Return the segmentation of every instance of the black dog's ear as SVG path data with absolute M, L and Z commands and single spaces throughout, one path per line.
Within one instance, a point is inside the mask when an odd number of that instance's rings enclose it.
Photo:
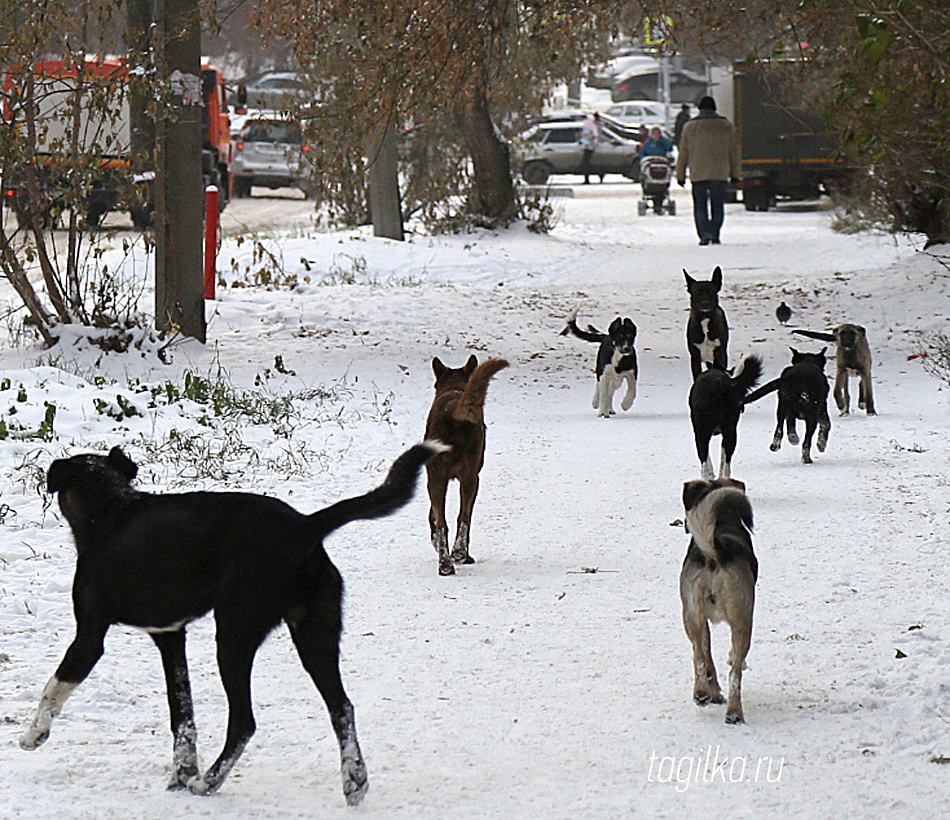
M 623 323 L 625 327 L 629 327 L 630 330 L 633 336 L 635 336 L 637 332 L 636 326 L 630 318 L 626 318 Z
M 116 446 L 110 450 L 108 456 L 108 462 L 113 466 L 130 481 L 136 477 L 138 469 L 137 465 L 122 451 L 120 447 Z
M 684 510 L 688 512 L 694 508 L 699 502 L 704 497 L 713 489 L 713 484 L 705 480 L 692 480 L 684 483 L 683 490 L 683 502 Z
M 712 278 L 712 282 L 716 290 L 719 291 L 722 285 L 722 280 L 723 274 L 720 266 L 716 266 L 713 272 Z
M 619 331 L 623 326 L 623 322 L 621 318 L 617 316 L 611 323 L 608 329 L 608 334 L 612 335 Z
M 62 491 L 70 485 L 75 471 L 74 465 L 67 459 L 60 459 L 54 461 L 50 466 L 47 472 L 46 492 L 50 494 L 56 493 Z
M 694 284 L 696 280 L 692 277 L 690 275 L 686 269 L 682 269 L 684 274 L 688 290 Z

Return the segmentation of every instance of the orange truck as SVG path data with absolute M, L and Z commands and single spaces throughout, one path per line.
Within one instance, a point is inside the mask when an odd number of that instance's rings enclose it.
M 26 115 L 28 100 L 33 99 L 35 138 L 33 161 L 41 220 L 50 224 L 63 208 L 81 206 L 87 225 L 96 226 L 108 212 L 118 209 L 128 210 L 136 227 L 144 228 L 150 223 L 154 209 L 153 170 L 140 169 L 133 175 L 129 79 L 133 70 L 125 58 L 87 58 L 81 70 L 58 59 L 34 63 L 31 78 L 25 77 L 22 69 L 9 69 L 4 74 L 2 114 L 5 124 L 23 133 L 29 126 Z M 206 64 L 201 67 L 202 165 L 204 184 L 218 186 L 220 208 L 224 208 L 231 194 L 233 153 L 225 79 L 219 68 Z M 2 189 L 5 204 L 12 207 L 21 225 L 29 222 L 31 209 L 27 169 L 22 164 L 5 167 Z M 69 201 L 67 191 L 75 190 L 77 178 L 81 180 L 82 192 L 79 202 Z

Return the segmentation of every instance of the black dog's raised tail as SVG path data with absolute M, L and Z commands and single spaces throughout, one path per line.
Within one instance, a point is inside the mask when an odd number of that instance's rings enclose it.
M 396 459 L 382 484 L 366 494 L 343 500 L 315 513 L 310 516 L 311 525 L 321 538 L 351 521 L 383 517 L 396 511 L 409 502 L 414 494 L 420 472 L 429 459 L 450 448 L 436 440 L 427 440 L 410 448 Z
M 744 404 L 749 404 L 777 390 L 781 383 L 781 379 L 774 379 L 746 396 L 744 400 Z
M 560 333 L 560 335 L 567 335 L 570 333 L 583 340 L 598 343 L 602 342 L 609 337 L 602 333 L 595 328 L 589 325 L 586 331 L 578 327 L 575 320 L 579 309 L 575 309 L 568 319 L 565 327 Z
M 744 358 L 736 370 L 732 378 L 733 382 L 741 391 L 744 396 L 747 393 L 757 384 L 762 372 L 762 361 L 760 357 L 755 355 L 751 355 Z
M 836 338 L 834 334 L 825 332 L 810 331 L 808 330 L 796 329 L 791 332 L 795 334 L 823 341 L 831 342 L 835 342 Z

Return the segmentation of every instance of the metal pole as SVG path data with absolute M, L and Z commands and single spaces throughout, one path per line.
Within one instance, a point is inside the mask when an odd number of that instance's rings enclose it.
M 215 300 L 217 240 L 219 209 L 219 192 L 216 186 L 210 185 L 205 190 L 206 198 L 205 221 L 204 266 L 204 300 Z

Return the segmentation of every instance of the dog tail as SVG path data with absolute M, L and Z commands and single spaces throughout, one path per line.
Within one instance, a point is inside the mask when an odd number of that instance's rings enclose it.
M 835 342 L 836 338 L 834 334 L 825 332 L 810 331 L 808 330 L 796 329 L 791 332 L 795 334 L 823 341 L 831 342 Z
M 384 517 L 396 511 L 409 502 L 415 491 L 419 475 L 424 464 L 431 458 L 450 449 L 447 445 L 433 439 L 414 445 L 398 457 L 392 465 L 383 483 L 366 494 L 343 500 L 312 514 L 309 518 L 315 536 L 321 538 L 351 521 Z
M 483 417 L 482 412 L 489 382 L 496 373 L 509 366 L 509 362 L 502 358 L 489 358 L 477 366 L 470 376 L 462 394 L 452 412 L 452 417 L 460 421 L 480 423 Z
M 756 355 L 751 355 L 744 358 L 737 368 L 732 378 L 733 384 L 740 390 L 743 397 L 757 384 L 762 372 L 762 361 L 760 357 Z
M 567 335 L 571 333 L 577 337 L 584 340 L 599 343 L 603 341 L 608 337 L 589 324 L 586 331 L 580 329 L 576 323 L 576 317 L 579 310 L 575 308 L 568 319 L 566 326 L 560 333 L 560 335 Z
M 765 384 L 746 396 L 744 400 L 744 404 L 749 404 L 758 400 L 768 394 L 774 392 L 780 387 L 781 379 L 779 378 Z

